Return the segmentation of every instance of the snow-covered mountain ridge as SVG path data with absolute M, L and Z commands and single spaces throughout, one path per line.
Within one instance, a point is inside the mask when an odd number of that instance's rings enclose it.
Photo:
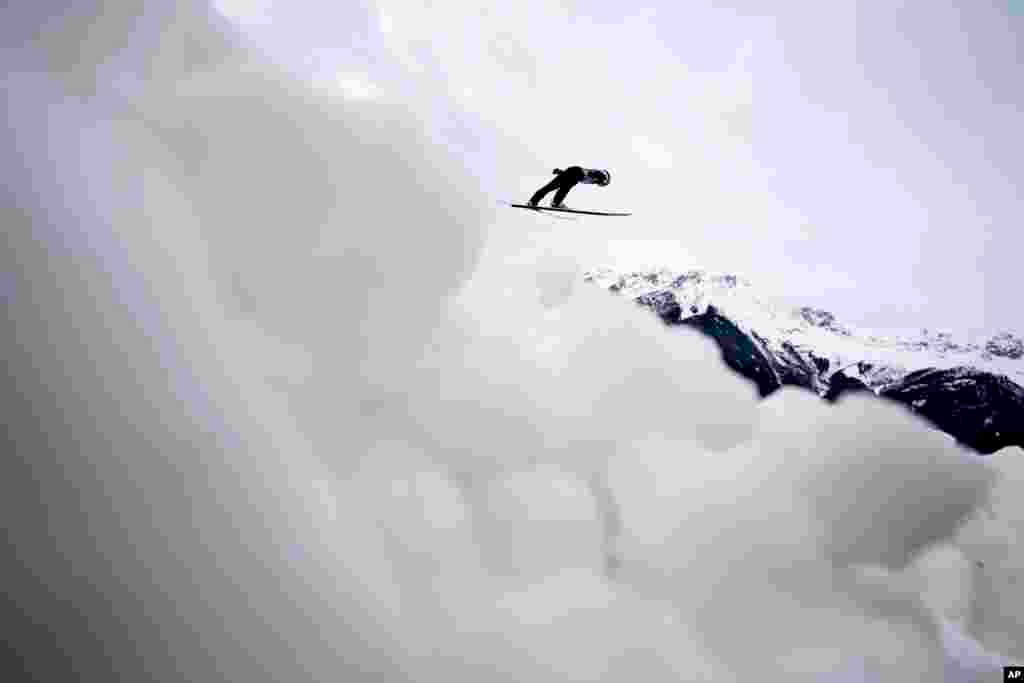
M 1024 340 L 1006 331 L 981 342 L 956 341 L 951 333 L 923 330 L 915 336 L 878 335 L 841 323 L 828 311 L 791 305 L 776 298 L 759 295 L 752 283 L 733 275 L 694 270 L 679 272 L 666 268 L 641 272 L 620 272 L 608 267 L 586 271 L 584 279 L 654 310 L 666 324 L 695 327 L 717 341 L 727 365 L 755 382 L 764 397 L 786 384 L 808 388 L 831 402 L 847 391 L 866 391 L 903 403 L 964 444 L 986 454 L 1008 445 L 1024 445 Z

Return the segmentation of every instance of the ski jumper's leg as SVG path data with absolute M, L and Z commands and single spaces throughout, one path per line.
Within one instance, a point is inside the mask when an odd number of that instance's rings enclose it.
M 530 199 L 530 204 L 536 204 L 546 195 L 560 186 L 561 173 L 551 181 L 536 191 Z
M 577 166 L 566 168 L 563 173 L 558 176 L 559 184 L 559 188 L 552 201 L 553 204 L 561 204 L 564 199 L 570 190 L 584 178 L 584 173 L 581 167 Z

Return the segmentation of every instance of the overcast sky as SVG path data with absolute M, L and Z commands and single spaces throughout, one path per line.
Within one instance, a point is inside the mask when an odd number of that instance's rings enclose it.
M 1015 259 L 1022 249 L 1024 139 L 1020 134 L 1023 17 L 1008 2 L 774 3 L 770 13 L 756 2 L 664 2 L 626 8 L 620 2 L 524 0 L 514 3 L 413 2 L 406 0 L 342 3 L 219 0 L 216 4 L 272 56 L 351 97 L 401 98 L 418 111 L 480 182 L 464 191 L 520 201 L 549 178 L 550 168 L 574 164 L 611 169 L 614 183 L 606 189 L 582 186 L 570 194 L 569 205 L 634 211 L 633 219 L 560 222 L 507 212 L 495 215 L 497 233 L 542 239 L 544 249 L 574 256 L 582 269 L 605 263 L 627 266 L 707 267 L 745 274 L 766 290 L 782 293 L 799 302 L 828 307 L 851 323 L 887 328 L 943 327 L 965 332 L 989 328 L 1022 330 Z

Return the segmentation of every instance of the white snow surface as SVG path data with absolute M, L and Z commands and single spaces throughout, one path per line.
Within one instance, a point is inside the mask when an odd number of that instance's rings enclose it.
M 966 367 L 1004 376 L 1024 385 L 1024 340 L 1010 332 L 1002 332 L 984 340 L 955 338 L 952 332 L 922 329 L 915 335 L 882 334 L 843 323 L 831 313 L 760 293 L 752 282 L 735 275 L 698 270 L 679 271 L 667 268 L 645 271 L 622 272 L 609 267 L 598 267 L 584 273 L 584 280 L 631 298 L 669 291 L 682 309 L 682 317 L 703 314 L 712 306 L 755 339 L 760 338 L 774 354 L 784 353 L 784 344 L 830 361 L 824 379 L 841 370 L 847 375 L 860 380 L 877 392 L 913 371 L 928 368 L 944 369 Z

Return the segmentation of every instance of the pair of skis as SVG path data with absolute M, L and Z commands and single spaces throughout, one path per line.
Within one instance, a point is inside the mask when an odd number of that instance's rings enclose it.
M 512 207 L 538 211 L 560 212 L 574 214 L 598 215 L 603 216 L 628 216 L 633 215 L 630 213 L 593 211 L 564 208 L 558 208 L 547 206 L 532 206 L 528 204 L 521 204 L 506 202 L 506 204 Z

